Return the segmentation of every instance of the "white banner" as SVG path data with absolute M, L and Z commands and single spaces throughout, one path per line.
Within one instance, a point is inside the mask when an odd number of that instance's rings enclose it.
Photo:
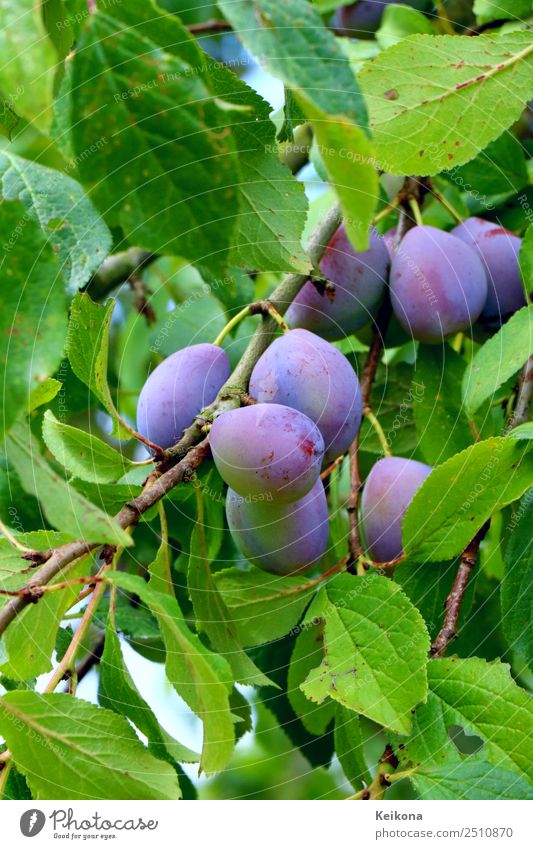
M 68 843 L 99 845 L 103 842 L 117 847 L 188 846 L 206 847 L 231 845 L 233 849 L 266 849 L 300 846 L 329 847 L 334 843 L 356 849 L 371 847 L 424 847 L 511 847 L 515 849 L 531 849 L 533 842 L 531 835 L 532 803 L 515 801 L 433 802 L 392 802 L 304 801 L 164 802 L 124 801 L 38 802 L 34 804 L 18 802 L 0 802 L 0 846 L 44 848 Z

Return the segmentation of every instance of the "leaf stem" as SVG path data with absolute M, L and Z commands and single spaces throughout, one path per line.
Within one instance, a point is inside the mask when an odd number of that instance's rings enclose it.
M 444 6 L 443 0 L 434 0 L 434 4 L 436 8 L 438 17 L 443 29 L 446 34 L 452 35 L 456 35 L 455 29 L 452 25 L 447 16 L 446 10 Z
M 372 225 L 375 225 L 381 221 L 397 208 L 400 202 L 400 198 L 397 196 L 384 207 L 380 212 L 376 214 L 372 220 Z

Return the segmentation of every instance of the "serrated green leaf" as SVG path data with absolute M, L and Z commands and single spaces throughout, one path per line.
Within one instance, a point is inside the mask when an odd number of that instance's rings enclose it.
M 202 52 L 177 17 L 163 14 L 150 2 L 134 0 L 99 8 L 81 32 L 75 52 L 66 59 L 66 75 L 57 104 L 58 136 L 66 122 L 70 123 L 68 143 L 76 160 L 82 181 L 91 188 L 91 197 L 111 225 L 121 226 L 125 233 L 148 249 L 183 256 L 193 262 L 200 261 L 216 270 L 224 268 L 235 228 L 238 205 L 239 166 L 231 126 L 240 119 L 240 103 L 233 103 L 230 90 L 222 100 L 212 84 L 213 61 Z M 254 120 L 254 108 L 245 107 L 249 120 Z
M 359 790 L 364 784 L 368 785 L 372 780 L 365 760 L 359 715 L 337 703 L 335 711 L 335 728 L 334 733 L 335 751 L 343 769 L 345 775 L 355 789 Z
M 107 380 L 109 333 L 115 302 L 111 300 L 104 306 L 97 304 L 85 293 L 77 293 L 72 301 L 66 346 L 67 353 L 71 367 L 76 376 L 95 394 L 114 421 L 115 434 L 118 438 L 127 439 L 132 435 L 124 427 L 112 399 Z
M 224 0 L 219 5 L 252 54 L 261 57 L 269 70 L 289 88 L 306 116 L 311 119 L 325 165 L 339 197 L 349 238 L 357 249 L 362 250 L 368 246 L 368 229 L 377 196 L 377 179 L 371 145 L 360 126 L 366 126 L 366 107 L 348 60 L 332 34 L 326 29 L 317 10 L 303 0 L 258 0 L 254 4 L 241 0 Z
M 461 553 L 480 528 L 495 511 L 518 498 L 533 484 L 533 452 L 529 451 L 529 443 L 505 438 L 493 438 L 475 444 L 434 469 L 417 492 L 408 508 L 403 521 L 403 547 L 406 555 L 416 562 L 435 562 L 447 560 Z
M 519 370 L 533 352 L 533 306 L 525 307 L 514 314 L 505 325 L 478 350 L 464 376 L 462 387 L 464 401 L 467 412 L 471 415 L 480 407 L 482 403 L 491 397 L 503 383 Z
M 48 448 L 58 462 L 74 475 L 86 481 L 97 483 L 107 483 L 116 481 L 134 467 L 134 463 L 98 437 L 59 421 L 50 410 L 46 410 L 43 419 L 43 438 Z
M 296 640 L 288 672 L 287 692 L 289 700 L 295 712 L 300 718 L 305 728 L 312 734 L 319 736 L 324 733 L 334 716 L 336 703 L 329 699 L 318 705 L 308 700 L 304 695 L 300 687 L 310 671 L 322 662 L 324 654 L 323 641 L 323 625 L 311 622 L 305 622 Z
M 479 24 L 483 24 L 507 19 L 516 20 L 522 20 L 532 13 L 533 9 L 533 5 L 532 0 L 474 0 L 473 10 Z
M 245 570 L 237 568 L 224 569 L 214 574 L 214 581 L 234 622 L 242 645 L 247 647 L 278 639 L 295 627 L 314 592 L 314 585 L 309 585 L 299 576 L 279 576 L 269 574 L 255 567 Z
M 419 33 L 433 34 L 433 29 L 431 23 L 427 17 L 419 11 L 409 6 L 398 5 L 394 3 L 385 6 L 381 24 L 376 33 L 376 41 L 383 50 L 395 44 L 408 36 Z
M 501 600 L 503 629 L 512 649 L 518 651 L 529 665 L 533 667 L 533 634 L 531 626 L 533 618 L 533 539 L 531 531 L 533 522 L 533 489 L 530 489 L 515 509 L 510 524 L 511 531 L 505 553 L 505 570 L 501 586 Z
M 205 647 L 198 637 L 189 630 L 176 599 L 153 590 L 147 583 L 137 576 L 115 572 L 108 575 L 109 580 L 125 592 L 137 594 L 156 617 L 159 623 L 166 648 L 166 670 L 169 680 L 189 706 L 203 721 L 204 735 L 200 767 L 208 775 L 221 770 L 226 764 L 233 750 L 235 739 L 234 725 L 229 704 L 229 699 L 234 679 L 228 663 L 222 656 L 215 654 Z
M 189 554 L 188 579 L 188 587 L 195 614 L 198 630 L 206 634 L 214 648 L 226 658 L 238 683 L 262 686 L 272 685 L 272 681 L 260 671 L 243 649 L 240 642 L 236 625 L 215 582 L 210 566 L 218 551 L 222 540 L 223 514 L 222 480 L 216 473 L 211 475 L 206 483 L 210 499 L 203 499 L 200 487 L 196 490 L 199 508 L 199 514 L 191 536 Z
M 50 466 L 40 453 L 38 445 L 22 425 L 17 425 L 11 432 L 6 441 L 6 452 L 10 463 L 15 468 L 25 490 L 39 498 L 44 513 L 51 525 L 69 534 L 72 539 L 82 539 L 92 542 L 108 543 L 123 546 L 132 545 L 132 538 L 111 516 L 107 515 L 80 494 Z
M 23 612 L 16 617 L 3 636 L 3 647 L 6 657 L 0 667 L 1 672 L 14 680 L 27 680 L 48 672 L 52 669 L 52 658 L 60 625 L 66 611 L 74 604 L 81 589 L 80 585 L 72 585 L 56 591 L 44 593 L 37 604 L 27 606 Z M 86 557 L 64 568 L 54 579 L 54 583 L 91 575 L 92 558 Z M 31 576 L 25 575 L 26 580 Z
M 528 175 L 525 156 L 522 145 L 510 131 L 505 131 L 499 138 L 492 142 L 471 161 L 448 172 L 444 172 L 443 176 L 448 177 L 461 190 L 467 193 L 471 193 L 480 204 L 490 208 L 494 205 L 488 202 L 487 196 L 517 192 L 524 188 L 528 183 Z
M 66 332 L 66 301 L 57 257 L 36 223 L 31 219 L 20 201 L 5 201 L 0 204 L 0 242 L 3 246 L 3 255 L 0 263 L 2 308 L 0 318 L 0 382 L 4 390 L 4 397 L 10 401 L 4 404 L 0 424 L 0 435 L 11 427 L 21 411 L 26 410 L 33 390 L 56 369 L 61 360 Z
M 448 800 L 511 799 L 518 800 L 533 799 L 533 785 L 525 779 L 508 770 L 500 768 L 482 760 L 477 759 L 430 770 L 418 770 L 410 777 L 420 798 L 426 800 Z
M 100 704 L 120 715 L 126 716 L 148 739 L 148 747 L 157 758 L 173 762 L 195 763 L 199 761 L 200 756 L 176 740 L 161 726 L 152 710 L 140 694 L 125 664 L 118 636 L 115 629 L 113 612 L 109 611 L 107 623 L 104 649 L 99 668 L 100 674 L 98 695 Z
M 126 799 L 179 799 L 179 789 L 176 773 L 169 764 L 157 759 L 146 750 L 127 721 L 112 712 L 66 694 L 39 694 L 27 691 L 15 691 L 0 697 L 0 732 L 5 738 L 18 768 L 25 776 L 35 799 Z
M 383 169 L 395 174 L 421 174 L 432 175 L 468 161 L 518 119 L 533 91 L 533 38 L 531 32 L 517 31 L 494 38 L 490 36 L 479 37 L 414 35 L 393 46 L 365 65 L 359 75 L 359 81 L 367 100 L 377 159 Z M 484 121 L 480 123 L 479 114 L 484 114 Z M 499 97 L 505 89 L 505 98 Z
M 416 396 L 417 403 L 413 404 L 414 415 L 420 448 L 426 461 L 433 465 L 440 463 L 472 444 L 473 436 L 462 406 L 461 383 L 465 368 L 464 360 L 449 346 L 441 346 L 420 345 L 417 358 L 414 379 L 414 390 L 418 390 Z
M 31 392 L 28 403 L 28 412 L 31 412 L 40 406 L 47 403 L 55 398 L 62 386 L 61 382 L 53 378 L 48 378 L 36 386 Z
M 428 674 L 430 689 L 440 701 L 443 719 L 446 725 L 457 724 L 463 726 L 466 733 L 479 735 L 484 742 L 483 755 L 492 764 L 533 781 L 533 704 L 528 694 L 517 685 L 510 676 L 509 666 L 498 661 L 489 663 L 478 658 L 445 658 L 431 661 L 428 666 Z
M 39 223 L 46 240 L 58 255 L 62 273 L 70 292 L 74 292 L 89 280 L 90 276 L 101 264 L 111 248 L 111 234 L 80 185 L 70 177 L 55 170 L 17 156 L 4 149 L 0 154 L 0 196 L 7 200 L 20 200 L 31 218 Z
M 40 5 L 31 0 L 21 0 L 17 3 L 3 2 L 0 6 L 0 53 L 2 57 L 2 81 L 4 93 L 18 113 L 41 130 L 45 130 L 49 126 L 54 71 L 56 60 L 53 48 L 46 35 L 40 12 Z
M 519 254 L 519 264 L 522 277 L 525 288 L 528 294 L 533 291 L 533 224 L 529 225 L 523 238 Z
M 427 695 L 426 663 L 429 646 L 429 637 L 422 618 L 398 586 L 387 579 L 376 575 L 360 577 L 344 574 L 332 580 L 321 592 L 307 614 L 307 618 L 318 617 L 325 620 L 324 641 L 324 658 L 321 664 L 309 674 L 301 689 L 308 698 L 320 703 L 328 696 L 345 706 L 400 734 L 407 734 L 411 729 L 411 709 Z

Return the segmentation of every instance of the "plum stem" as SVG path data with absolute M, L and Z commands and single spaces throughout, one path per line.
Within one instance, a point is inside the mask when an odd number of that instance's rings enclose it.
M 251 315 L 249 304 L 233 316 L 217 336 L 213 342 L 213 345 L 220 346 L 226 337 L 243 319 Z
M 444 194 L 443 194 L 432 186 L 431 192 L 435 198 L 451 215 L 459 224 L 463 223 L 464 219 L 463 217 L 445 196 Z
M 447 16 L 446 10 L 442 1 L 443 0 L 434 0 L 434 4 L 436 8 L 438 19 L 441 25 L 444 32 L 449 35 L 457 35 L 454 28 Z
M 371 409 L 367 408 L 364 412 L 364 415 L 372 426 L 376 434 L 379 441 L 385 457 L 390 457 L 392 456 L 387 438 L 378 419 Z
M 423 226 L 423 220 L 419 203 L 415 198 L 409 198 L 409 204 L 413 213 L 414 218 L 418 226 Z
M 400 202 L 400 199 L 397 195 L 393 200 L 388 203 L 380 212 L 376 214 L 372 220 L 372 225 L 375 225 L 381 221 L 385 218 L 392 212 L 396 209 Z

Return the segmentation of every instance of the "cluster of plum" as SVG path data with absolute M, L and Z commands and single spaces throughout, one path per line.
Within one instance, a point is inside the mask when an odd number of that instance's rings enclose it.
M 415 226 L 396 247 L 394 230 L 383 237 L 372 229 L 368 251 L 355 253 L 341 224 L 329 243 L 319 267 L 328 284 L 307 281 L 285 315 L 291 330 L 276 338 L 254 366 L 248 390 L 255 403 L 219 414 L 211 426 L 209 440 L 214 462 L 228 488 L 226 510 L 229 528 L 243 556 L 262 568 L 280 574 L 296 573 L 318 562 L 326 550 L 328 538 L 328 504 L 320 472 L 346 451 L 361 427 L 362 401 L 358 378 L 349 360 L 331 343 L 355 332 L 374 318 L 389 284 L 392 307 L 401 325 L 416 339 L 436 344 L 455 332 L 468 329 L 481 314 L 493 319 L 518 309 L 525 301 L 518 264 L 519 238 L 498 226 L 478 218 L 470 218 L 449 234 L 430 226 Z M 195 417 L 213 401 L 231 373 L 227 352 L 213 344 L 197 344 L 176 352 L 157 366 L 144 385 L 138 401 L 137 424 L 139 432 L 165 449 L 176 442 Z M 385 457 L 374 465 L 365 483 L 361 505 L 362 526 L 369 555 L 377 562 L 391 561 L 402 554 L 402 520 L 411 499 L 433 469 L 420 462 L 398 457 Z

